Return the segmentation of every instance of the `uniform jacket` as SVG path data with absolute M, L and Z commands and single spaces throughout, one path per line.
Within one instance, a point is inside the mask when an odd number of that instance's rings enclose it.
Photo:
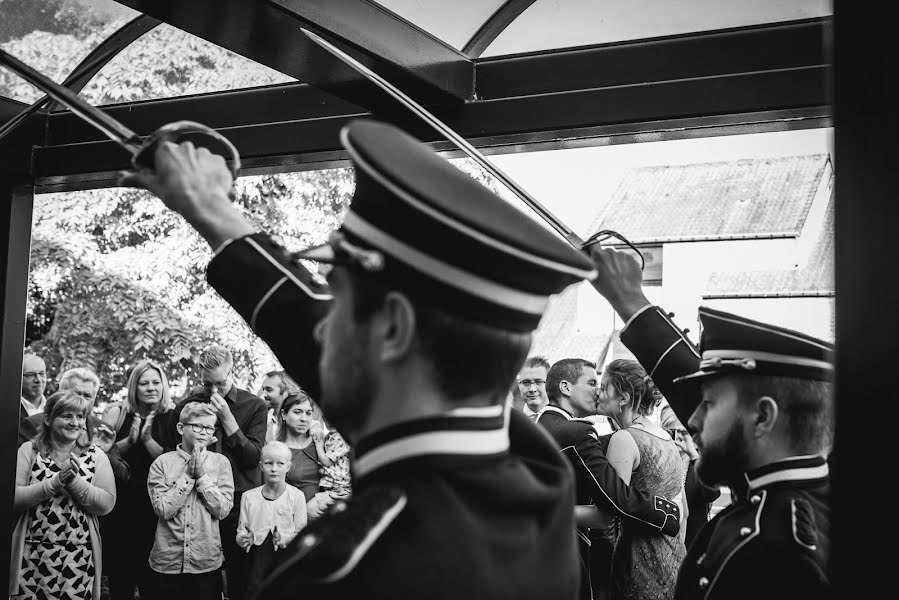
M 263 582 L 256 595 L 267 600 L 294 598 L 300 589 L 303 596 L 337 598 L 446 598 L 573 599 L 577 596 L 578 572 L 574 517 L 574 483 L 571 469 L 551 439 L 523 414 L 497 406 L 480 409 L 461 409 L 436 417 L 404 422 L 372 434 L 355 444 L 353 496 L 348 502 L 336 501 L 329 513 L 310 524 L 286 549 L 286 562 Z M 282 250 L 261 234 L 235 240 L 218 250 L 208 269 L 208 281 L 228 300 L 276 353 L 285 369 L 314 397 L 319 397 L 318 347 L 313 338 L 313 327 L 326 312 L 329 296 L 304 269 L 290 262 Z
M 745 474 L 730 486 L 734 501 L 701 529 L 690 546 L 679 574 L 676 599 L 781 599 L 830 597 L 828 569 L 830 546 L 829 473 L 825 458 L 804 456 L 786 459 Z M 682 422 L 687 423 L 700 398 L 694 387 L 672 384 L 674 378 L 697 370 L 700 358 L 695 347 L 659 307 L 648 306 L 629 319 L 620 337 L 652 377 Z

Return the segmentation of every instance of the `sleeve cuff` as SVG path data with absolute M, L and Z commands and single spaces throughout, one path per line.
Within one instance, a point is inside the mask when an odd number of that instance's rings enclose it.
M 240 239 L 247 237 L 251 235 L 256 235 L 255 234 L 250 234 L 238 236 L 233 237 L 226 240 L 217 247 L 214 251 L 212 257 L 213 259 L 217 256 L 223 251 L 230 245 L 234 242 Z
M 650 302 L 636 311 L 627 321 L 621 330 L 622 333 L 626 330 L 637 317 L 654 306 Z

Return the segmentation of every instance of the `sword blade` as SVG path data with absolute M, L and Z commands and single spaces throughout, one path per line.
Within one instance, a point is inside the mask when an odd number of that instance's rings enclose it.
M 79 117 L 100 131 L 134 155 L 140 150 L 142 143 L 140 137 L 134 132 L 102 111 L 86 102 L 69 89 L 55 82 L 15 57 L 0 49 L 0 64 L 8 68 L 29 83 L 41 90 L 48 96 L 66 107 Z
M 510 177 L 489 160 L 463 137 L 414 100 L 388 81 L 342 50 L 318 35 L 302 27 L 302 32 L 312 41 L 351 67 L 391 96 L 452 142 L 461 150 L 502 183 L 526 204 L 563 237 L 577 249 L 581 249 L 584 244 L 583 240 L 555 215 L 533 197 Z

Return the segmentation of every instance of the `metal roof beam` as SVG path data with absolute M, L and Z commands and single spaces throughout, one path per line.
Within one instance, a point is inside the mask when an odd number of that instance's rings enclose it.
M 473 97 L 473 64 L 466 56 L 375 3 L 364 0 L 270 0 L 249 2 L 245 0 L 117 0 L 121 3 L 283 73 L 326 90 L 348 101 L 368 107 L 383 100 L 363 78 L 328 55 L 305 36 L 299 28 L 307 28 L 337 44 L 421 103 L 428 105 L 454 104 Z

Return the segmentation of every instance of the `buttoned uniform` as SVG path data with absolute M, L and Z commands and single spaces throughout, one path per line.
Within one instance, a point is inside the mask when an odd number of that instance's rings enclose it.
M 511 599 L 576 598 L 579 578 L 573 513 L 574 485 L 571 468 L 550 438 L 522 413 L 497 406 L 485 411 L 472 410 L 406 423 L 372 434 L 355 445 L 353 496 L 349 502 L 336 502 L 328 514 L 310 524 L 285 551 L 294 555 L 257 590 L 257 597 L 272 600 L 293 598 L 299 589 L 305 595 L 326 594 L 331 598 L 507 598 Z M 289 259 L 284 250 L 263 234 L 233 240 L 217 252 L 206 272 L 211 285 L 239 311 L 276 353 L 286 369 L 314 397 L 319 393 L 318 346 L 313 340 L 313 329 L 327 309 L 325 290 Z M 252 280 L 262 285 L 236 284 Z
M 678 534 L 680 511 L 675 501 L 659 495 L 651 495 L 642 490 L 626 485 L 608 461 L 596 431 L 594 422 L 586 419 L 577 419 L 560 407 L 548 404 L 538 415 L 537 422 L 551 435 L 574 470 L 576 485 L 576 502 L 580 505 L 593 504 L 603 510 L 645 525 L 649 530 L 674 536 Z M 591 598 L 593 594 L 590 579 L 590 548 L 592 544 L 589 528 L 578 528 L 579 551 L 582 573 L 581 598 Z
M 829 471 L 826 460 L 819 456 L 799 456 L 786 459 L 744 474 L 740 480 L 730 483 L 733 503 L 717 515 L 700 530 L 690 547 L 679 574 L 676 595 L 677 599 L 767 599 L 822 598 L 831 596 L 827 567 L 830 551 Z M 701 354 L 666 313 L 658 306 L 646 306 L 632 316 L 621 332 L 621 339 L 647 371 L 682 421 L 686 422 L 701 400 L 697 388 L 679 384 L 673 381 L 700 368 Z M 750 336 L 755 328 L 765 328 L 764 324 L 749 324 Z M 701 308 L 701 314 L 717 312 Z

